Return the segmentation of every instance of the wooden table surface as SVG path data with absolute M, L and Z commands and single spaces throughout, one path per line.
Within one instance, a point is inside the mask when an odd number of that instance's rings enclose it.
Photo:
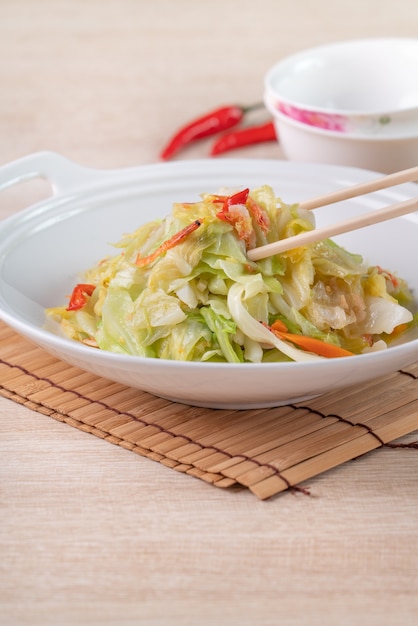
M 309 481 L 312 497 L 288 493 L 263 503 L 248 492 L 220 490 L 0 397 L 1 456 L 0 475 L 0 622 L 5 626 L 30 625 L 259 625 L 416 625 L 418 617 L 418 452 L 413 450 L 380 449 Z M 418 5 L 415 0 L 315 0 L 71 0 L 0 0 L 0 165 L 35 151 L 52 150 L 84 165 L 96 168 L 115 168 L 156 162 L 161 146 L 174 129 L 196 115 L 224 103 L 252 103 L 261 100 L 264 73 L 280 57 L 307 47 L 341 39 L 374 36 L 418 36 Z M 50 193 L 46 185 L 35 180 L 0 194 L 0 218 L 13 213 Z M 282 158 L 279 145 L 271 144 L 244 149 L 229 156 Z M 207 157 L 209 141 L 184 151 L 180 159 Z

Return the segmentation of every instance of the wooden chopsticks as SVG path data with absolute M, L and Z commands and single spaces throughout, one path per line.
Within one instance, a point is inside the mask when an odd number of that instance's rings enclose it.
M 312 243 L 331 237 L 407 214 L 418 210 L 418 197 L 417 197 L 377 210 L 336 223 L 309 231 L 250 250 L 247 255 L 250 260 L 256 261 L 294 248 Z M 418 166 L 390 175 L 351 187 L 346 188 L 299 203 L 299 207 L 310 210 L 400 184 L 406 182 L 418 181 Z
M 302 201 L 299 205 L 300 208 L 311 210 L 323 206 L 362 195 L 407 182 L 412 182 L 418 180 L 418 166 L 404 170 L 351 187 L 343 188 L 340 190 L 323 195 L 310 200 Z

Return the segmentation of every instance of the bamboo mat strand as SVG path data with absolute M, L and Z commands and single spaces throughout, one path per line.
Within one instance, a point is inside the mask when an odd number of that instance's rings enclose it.
M 383 446 L 418 449 L 418 442 L 406 443 L 393 441 L 418 429 L 418 364 L 367 383 L 328 394 L 310 401 L 270 409 L 232 410 L 213 410 L 174 403 L 99 377 L 62 362 L 27 341 L 0 323 L 0 394 L 29 408 L 176 470 L 221 488 L 247 488 L 260 499 L 266 499 L 289 489 L 309 493 L 301 484 L 319 474 Z

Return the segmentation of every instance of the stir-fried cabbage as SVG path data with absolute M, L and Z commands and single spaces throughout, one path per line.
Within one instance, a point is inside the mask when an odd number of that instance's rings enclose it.
M 63 331 L 73 339 L 91 346 L 118 353 L 187 361 L 244 362 L 301 361 L 354 354 L 385 348 L 391 340 L 417 321 L 413 311 L 413 298 L 405 282 L 377 266 L 367 266 L 359 255 L 350 253 L 331 240 L 299 247 L 257 262 L 250 261 L 245 252 L 250 249 L 315 228 L 313 214 L 282 202 L 268 185 L 257 189 L 217 195 L 204 194 L 197 203 L 175 203 L 170 216 L 147 224 L 122 239 L 116 246 L 122 252 L 100 262 L 84 274 L 82 283 L 75 287 L 68 306 L 49 308 L 46 314 L 60 321 Z

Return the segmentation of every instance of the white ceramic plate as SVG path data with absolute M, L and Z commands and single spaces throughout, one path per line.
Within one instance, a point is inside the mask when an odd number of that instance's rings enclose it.
M 236 364 L 192 363 L 124 356 L 93 349 L 61 337 L 46 328 L 44 308 L 62 303 L 83 270 L 115 250 L 108 244 L 153 218 L 167 216 L 174 201 L 196 201 L 202 192 L 216 192 L 221 187 L 253 187 L 268 183 L 285 202 L 294 202 L 377 177 L 375 173 L 352 168 L 263 160 L 222 159 L 167 163 L 113 171 L 99 171 L 83 168 L 56 154 L 46 152 L 29 156 L 0 168 L 0 188 L 40 175 L 51 181 L 54 193 L 52 197 L 5 220 L 0 224 L 0 318 L 18 332 L 61 359 L 93 373 L 174 401 L 205 407 L 240 409 L 278 406 L 303 400 L 351 385 L 357 384 L 412 364 L 418 357 L 418 342 L 416 338 L 382 352 L 314 363 Z M 367 260 L 395 271 L 406 279 L 418 293 L 418 215 L 413 214 L 335 238 L 351 251 L 363 254 Z M 321 225 L 418 195 L 418 186 L 412 183 L 316 210 L 317 224 Z

